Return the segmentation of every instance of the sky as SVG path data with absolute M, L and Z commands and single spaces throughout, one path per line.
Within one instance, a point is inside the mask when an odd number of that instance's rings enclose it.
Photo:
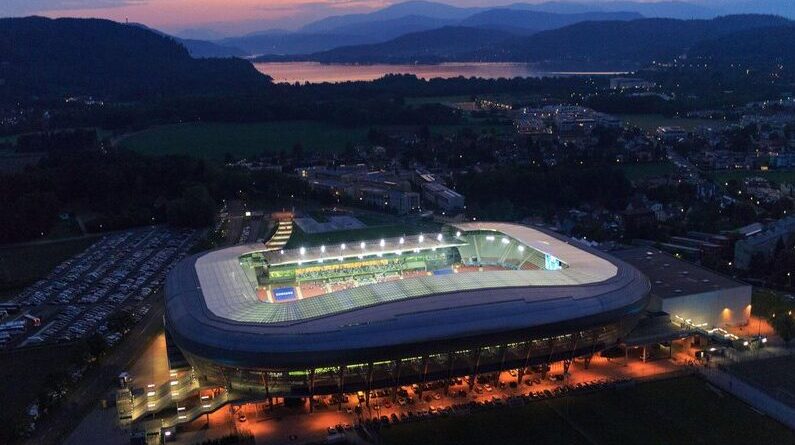
M 275 28 L 292 29 L 308 22 L 332 15 L 371 11 L 404 0 L 0 0 L 0 17 L 35 15 L 54 17 L 100 17 L 122 22 L 126 21 L 142 23 L 168 32 L 188 34 L 190 30 L 205 32 L 209 28 L 221 34 L 230 35 Z M 545 0 L 435 0 L 459 6 L 496 6 L 519 2 L 532 3 Z M 730 0 L 691 0 L 705 4 L 725 2 Z M 584 0 L 598 2 L 611 0 Z M 753 0 L 761 2 L 773 0 Z

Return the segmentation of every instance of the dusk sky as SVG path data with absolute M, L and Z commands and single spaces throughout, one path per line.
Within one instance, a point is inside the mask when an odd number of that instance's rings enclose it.
M 41 15 L 55 17 L 65 16 L 100 17 L 120 21 L 127 19 L 171 31 L 195 27 L 208 27 L 233 30 L 260 29 L 264 27 L 294 27 L 308 21 L 331 15 L 367 11 L 400 2 L 400 0 L 0 0 L 0 16 Z M 514 0 L 443 0 L 444 3 L 466 6 L 487 6 L 514 3 Z M 538 0 L 526 0 L 528 4 Z M 234 22 L 235 27 L 229 27 Z
M 404 0 L 0 0 L 0 16 L 42 15 L 52 17 L 95 17 L 106 18 L 122 22 L 126 20 L 137 22 L 171 32 L 177 32 L 187 29 L 210 29 L 229 34 L 238 34 L 271 28 L 294 28 L 313 20 L 333 15 L 372 11 Z M 497 6 L 520 2 L 536 3 L 550 0 L 441 0 L 441 2 L 461 6 Z M 714 5 L 736 0 L 691 0 L 706 5 Z M 571 0 L 585 3 L 590 2 L 596 3 L 615 0 Z M 634 0 L 639 1 L 656 1 L 652 0 Z

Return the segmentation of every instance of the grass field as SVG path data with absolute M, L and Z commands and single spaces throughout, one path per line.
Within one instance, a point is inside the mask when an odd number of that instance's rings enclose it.
M 712 171 L 707 174 L 717 183 L 722 184 L 732 179 L 740 181 L 746 178 L 755 177 L 761 177 L 773 182 L 780 183 L 795 183 L 795 170 L 770 170 L 766 171 L 754 170 L 722 170 L 720 171 Z
M 51 242 L 37 243 L 8 247 L 0 247 L 0 299 L 9 297 L 14 293 L 9 291 L 26 285 L 44 276 L 62 261 L 84 250 L 99 239 L 96 237 L 85 237 Z
M 243 157 L 260 155 L 264 153 L 277 153 L 283 150 L 289 153 L 295 144 L 300 143 L 306 152 L 333 152 L 343 150 L 347 144 L 354 144 L 362 142 L 366 139 L 367 127 L 347 128 L 322 123 L 305 121 L 288 121 L 245 124 L 217 123 L 195 123 L 158 126 L 132 134 L 120 140 L 118 145 L 146 154 L 183 154 L 210 159 L 222 159 L 226 153 Z
M 777 422 L 750 409 L 747 405 L 727 394 L 711 390 L 705 382 L 694 376 L 677 379 L 644 383 L 628 388 L 602 391 L 592 394 L 529 404 L 521 408 L 505 409 L 466 416 L 395 426 L 382 431 L 384 445 L 391 445 L 420 443 L 438 445 L 458 445 L 552 443 L 574 444 L 585 443 L 632 445 L 669 444 L 719 444 L 724 445 L 758 443 L 795 443 L 795 433 Z
M 742 362 L 731 365 L 731 372 L 750 384 L 762 389 L 773 397 L 778 399 L 785 403 L 791 405 L 795 404 L 795 356 L 790 355 L 756 361 Z
M 629 114 L 627 115 L 617 115 L 624 121 L 638 127 L 647 132 L 652 132 L 661 126 L 678 126 L 682 127 L 686 130 L 690 131 L 699 126 L 709 126 L 715 128 L 721 128 L 729 124 L 728 122 L 706 119 L 672 118 L 661 115 L 649 114 Z
M 666 161 L 661 162 L 655 162 L 635 164 L 625 164 L 620 167 L 622 169 L 629 180 L 638 180 L 651 177 L 662 176 L 675 173 L 676 168 L 673 163 Z

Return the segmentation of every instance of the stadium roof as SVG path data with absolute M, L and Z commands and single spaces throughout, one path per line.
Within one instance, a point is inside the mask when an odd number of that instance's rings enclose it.
M 492 223 L 467 223 L 452 226 L 463 232 L 478 231 L 491 231 L 505 235 L 525 245 L 563 261 L 569 267 L 559 270 L 517 270 L 495 271 L 484 274 L 461 274 L 421 277 L 405 280 L 380 283 L 333 292 L 317 297 L 275 304 L 261 301 L 241 268 L 240 256 L 263 250 L 262 245 L 244 245 L 213 251 L 199 257 L 194 264 L 206 306 L 216 316 L 240 322 L 267 323 L 282 323 L 314 318 L 348 310 L 399 300 L 446 292 L 495 288 L 564 285 L 581 285 L 605 280 L 615 275 L 617 268 L 608 261 L 595 256 L 556 238 L 531 228 L 512 224 Z M 333 260 L 341 256 L 378 255 L 399 249 L 401 245 L 411 249 L 426 249 L 447 247 L 465 244 L 460 242 L 446 242 L 442 235 L 406 237 L 402 245 L 397 238 L 381 246 L 381 240 L 369 243 L 374 247 L 346 246 L 344 250 L 340 246 L 328 247 L 322 253 L 319 246 L 304 250 L 296 249 L 280 252 L 262 252 L 270 264 L 293 264 L 303 261 Z
M 636 269 L 586 246 L 573 245 L 557 235 L 533 228 L 503 223 L 467 223 L 452 226 L 461 232 L 493 231 L 559 259 L 569 266 L 558 270 L 511 270 L 429 276 L 379 283 L 278 304 L 260 301 L 240 266 L 239 255 L 262 249 L 260 245 L 237 246 L 186 258 L 171 271 L 166 286 L 166 323 L 179 346 L 200 355 L 251 363 L 258 357 L 269 364 L 286 354 L 304 354 L 301 359 L 314 360 L 325 354 L 332 356 L 340 351 L 363 349 L 376 351 L 391 346 L 425 342 L 436 339 L 525 330 L 533 326 L 548 326 L 568 320 L 597 320 L 611 314 L 615 317 L 645 308 L 649 289 L 648 280 Z

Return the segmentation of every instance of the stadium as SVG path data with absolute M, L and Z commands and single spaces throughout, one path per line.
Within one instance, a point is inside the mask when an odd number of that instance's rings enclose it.
M 620 343 L 639 321 L 649 302 L 650 282 L 640 271 L 624 262 L 583 245 L 572 244 L 552 232 L 514 224 L 475 222 L 448 225 L 438 233 L 264 252 L 262 245 L 241 245 L 187 257 L 173 269 L 167 280 L 165 321 L 171 361 L 186 360 L 202 386 L 222 386 L 230 391 L 271 397 L 303 397 L 363 391 L 470 376 L 511 369 L 523 371 L 531 366 L 589 356 Z

